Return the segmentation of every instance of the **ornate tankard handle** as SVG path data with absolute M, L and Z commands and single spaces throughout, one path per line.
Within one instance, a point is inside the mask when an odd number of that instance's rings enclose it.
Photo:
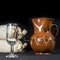
M 58 26 L 56 24 L 52 24 L 51 27 L 54 26 L 55 26 L 57 31 L 56 30 L 55 39 L 57 37 L 58 33 Z

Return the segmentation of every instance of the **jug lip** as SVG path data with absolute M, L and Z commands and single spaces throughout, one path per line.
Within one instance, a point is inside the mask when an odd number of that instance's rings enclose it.
M 37 19 L 46 19 L 54 21 L 55 19 L 47 17 L 38 17 L 40 18 L 36 17 L 34 18 L 32 18 L 32 20 Z

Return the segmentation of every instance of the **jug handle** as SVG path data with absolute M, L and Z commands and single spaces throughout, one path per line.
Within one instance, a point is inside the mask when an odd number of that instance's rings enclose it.
M 54 26 L 55 26 L 57 31 L 56 30 L 55 39 L 57 37 L 58 33 L 58 26 L 56 24 L 52 24 L 51 27 Z

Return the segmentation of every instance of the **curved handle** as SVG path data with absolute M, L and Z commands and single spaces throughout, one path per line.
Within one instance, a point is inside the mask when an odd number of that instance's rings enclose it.
M 55 26 L 57 31 L 56 30 L 55 39 L 57 37 L 58 33 L 58 26 L 56 24 L 52 24 L 51 27 L 54 26 Z

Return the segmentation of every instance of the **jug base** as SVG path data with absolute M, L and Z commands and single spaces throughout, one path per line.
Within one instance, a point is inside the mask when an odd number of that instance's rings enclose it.
M 52 53 L 43 53 L 39 52 L 41 53 L 34 53 L 37 55 L 50 55 Z

